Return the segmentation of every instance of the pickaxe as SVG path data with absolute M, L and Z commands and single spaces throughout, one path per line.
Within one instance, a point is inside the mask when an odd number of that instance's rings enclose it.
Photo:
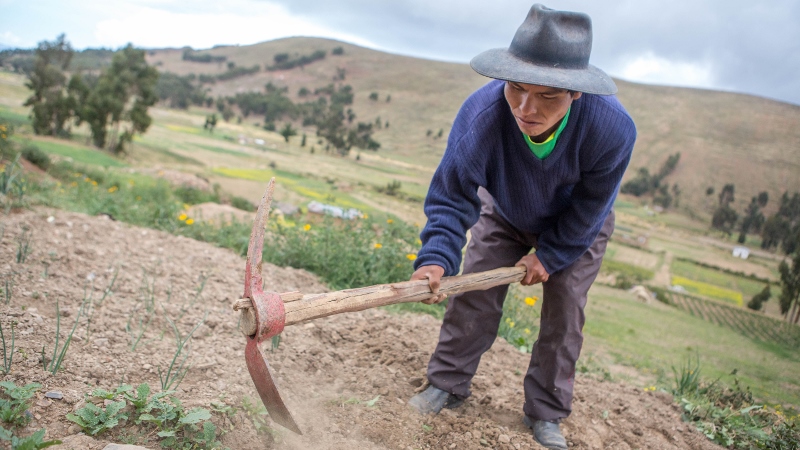
M 273 177 L 260 202 L 251 233 L 247 256 L 244 293 L 241 299 L 234 302 L 233 309 L 241 311 L 241 329 L 247 339 L 245 354 L 247 366 L 256 388 L 271 418 L 277 423 L 298 434 L 302 433 L 282 399 L 275 383 L 261 343 L 265 340 L 281 333 L 285 326 L 345 312 L 359 311 L 375 307 L 408 302 L 417 302 L 428 299 L 433 295 L 426 280 L 413 281 L 379 285 L 320 294 L 304 295 L 296 291 L 280 294 L 262 291 L 261 264 L 265 226 L 273 195 L 275 181 Z M 484 290 L 497 286 L 521 281 L 525 274 L 525 267 L 512 267 L 458 276 L 446 277 L 441 280 L 439 293 L 449 295 L 476 290 Z

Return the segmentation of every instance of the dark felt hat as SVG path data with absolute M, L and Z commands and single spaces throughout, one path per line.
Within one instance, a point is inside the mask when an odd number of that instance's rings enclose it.
M 592 41 L 591 18 L 583 13 L 552 10 L 540 4 L 535 4 L 530 10 L 525 20 L 518 29 L 508 49 L 494 49 L 483 52 L 472 59 L 470 65 L 479 74 L 492 78 L 523 83 L 555 87 L 592 94 L 609 95 L 617 93 L 617 87 L 613 81 L 605 72 L 589 64 Z

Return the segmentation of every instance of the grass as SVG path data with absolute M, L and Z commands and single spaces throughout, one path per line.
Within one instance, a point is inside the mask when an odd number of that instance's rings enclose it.
M 37 138 L 30 141 L 47 153 L 69 158 L 74 162 L 104 167 L 126 167 L 126 163 L 116 158 L 101 150 L 96 150 L 67 141 L 43 138 Z M 18 141 L 23 142 L 27 142 L 20 138 Z
M 800 381 L 793 375 L 800 372 L 800 357 L 794 352 L 790 352 L 779 346 L 752 340 L 732 330 L 712 324 L 674 308 L 659 304 L 645 305 L 637 302 L 630 294 L 611 288 L 595 285 L 590 292 L 586 315 L 584 354 L 608 353 L 615 363 L 631 366 L 646 372 L 667 376 L 672 366 L 677 365 L 689 355 L 700 354 L 706 376 L 730 381 L 729 374 L 736 369 L 741 383 L 751 387 L 755 396 L 770 402 L 800 405 Z
M 670 268 L 671 274 L 692 280 L 714 285 L 726 287 L 732 290 L 740 291 L 742 296 L 748 299 L 761 292 L 765 283 L 742 277 L 694 264 L 688 261 L 675 259 L 672 263 Z

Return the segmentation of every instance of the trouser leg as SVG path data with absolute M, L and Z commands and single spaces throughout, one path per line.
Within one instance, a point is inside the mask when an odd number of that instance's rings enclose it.
M 502 307 L 509 286 L 504 285 L 483 291 L 474 291 L 452 296 L 449 301 L 441 329 L 439 343 L 428 365 L 428 381 L 438 388 L 464 398 L 470 395 L 470 385 L 483 353 L 489 349 L 495 340 L 502 315 Z M 481 216 L 471 231 L 472 236 L 466 252 L 463 273 L 471 273 L 512 266 L 531 250 L 533 243 L 510 226 L 494 209 L 494 202 L 485 190 L 478 189 L 482 202 Z
M 582 329 L 585 321 L 584 310 L 587 300 L 587 292 L 597 276 L 606 247 L 607 241 L 614 229 L 614 213 L 612 212 L 606 220 L 597 238 L 587 252 L 567 268 L 550 276 L 548 281 L 543 284 L 543 300 L 539 336 L 532 350 L 531 361 L 524 381 L 525 399 L 524 411 L 526 415 L 539 420 L 557 420 L 567 417 L 571 411 L 575 367 L 583 342 Z

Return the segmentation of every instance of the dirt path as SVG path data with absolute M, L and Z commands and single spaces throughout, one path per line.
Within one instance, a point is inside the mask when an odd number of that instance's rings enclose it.
M 669 251 L 665 251 L 663 261 L 660 267 L 656 273 L 654 277 L 654 283 L 659 286 L 662 286 L 668 288 L 671 286 L 671 274 L 670 269 L 673 258 L 673 254 Z
M 30 411 L 34 419 L 22 435 L 46 426 L 48 437 L 64 439 L 60 449 L 99 449 L 123 436 L 115 432 L 94 438 L 82 435 L 64 415 L 80 406 L 84 395 L 95 387 L 113 388 L 121 382 L 159 387 L 157 367 L 166 367 L 176 348 L 164 315 L 174 318 L 183 334 L 208 313 L 193 342 L 191 356 L 192 368 L 177 390 L 185 407 L 204 406 L 215 400 L 237 407 L 256 394 L 243 359 L 244 340 L 237 330 L 237 316 L 230 309 L 231 302 L 241 294 L 244 260 L 234 253 L 203 243 L 94 217 L 41 208 L 0 218 L 5 231 L 0 244 L 0 276 L 14 280 L 11 305 L 0 305 L 0 318 L 5 330 L 12 320 L 17 321 L 17 349 L 11 374 L 3 378 L 18 383 L 39 382 L 44 386 Z M 463 407 L 432 417 L 420 417 L 405 405 L 422 381 L 426 364 L 438 336 L 438 320 L 423 315 L 391 315 L 381 309 L 332 317 L 286 329 L 280 348 L 268 355 L 285 398 L 305 435 L 297 436 L 278 427 L 273 435 L 258 435 L 243 411 L 228 419 L 215 419 L 227 432 L 221 442 L 232 449 L 510 449 L 539 448 L 521 423 L 522 375 L 529 358 L 500 339 L 484 357 L 473 387 L 474 394 Z M 590 375 L 578 375 L 573 415 L 561 425 L 574 449 L 718 449 L 681 420 L 669 394 L 645 392 L 639 387 L 603 381 Z M 97 302 L 118 267 L 119 274 L 112 294 L 96 307 L 90 326 L 82 319 L 61 371 L 55 377 L 43 371 L 38 356 L 43 345 L 50 352 L 56 324 L 56 300 L 62 312 L 62 338 L 71 326 L 86 289 Z M 306 293 L 325 291 L 325 287 L 308 272 L 263 264 L 266 284 L 276 291 L 300 290 Z M 152 292 L 158 310 L 135 352 L 125 325 Z M 24 264 L 15 263 L 16 248 L 24 226 L 33 231 L 32 252 Z M 50 389 L 63 392 L 64 400 L 44 401 L 42 394 Z M 136 437 L 137 427 L 126 425 L 127 435 Z M 207 276 L 203 292 L 196 296 L 198 287 Z M 159 445 L 151 440 L 146 446 L 155 449 Z

